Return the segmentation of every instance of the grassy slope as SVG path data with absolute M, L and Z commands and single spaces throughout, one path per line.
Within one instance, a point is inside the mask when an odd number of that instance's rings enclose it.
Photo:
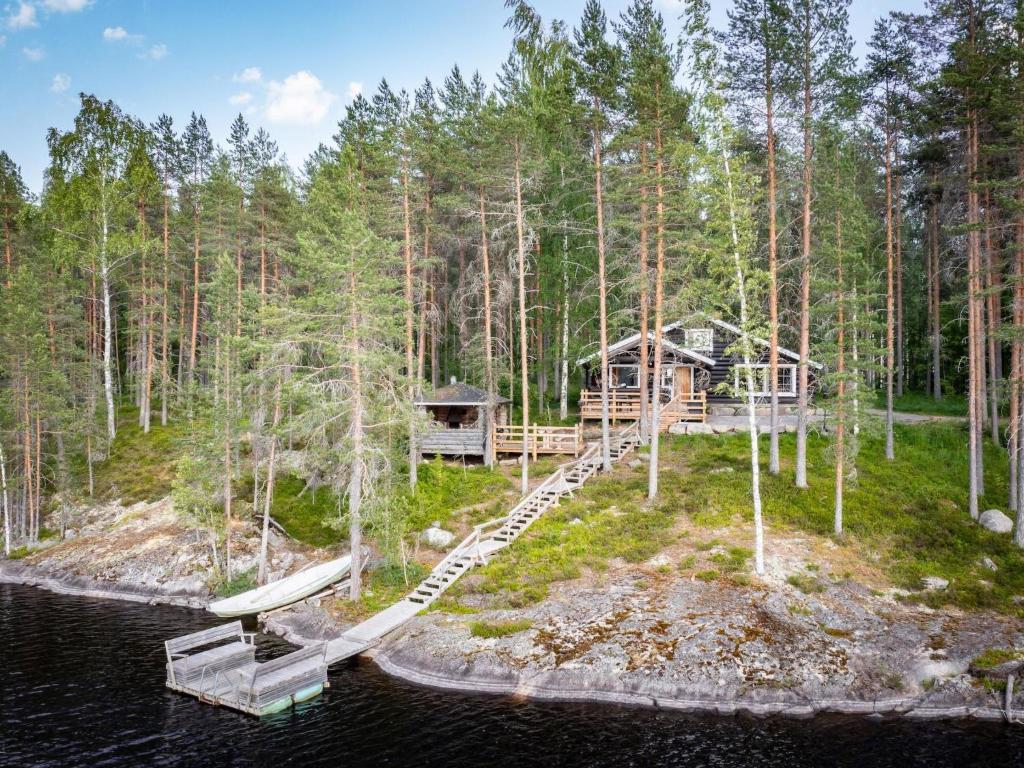
M 468 589 L 501 595 L 500 602 L 513 606 L 544 599 L 549 583 L 578 576 L 584 568 L 601 571 L 612 556 L 639 563 L 682 537 L 707 538 L 707 531 L 728 528 L 739 532 L 730 544 L 750 544 L 749 443 L 745 435 L 715 437 L 674 437 L 665 442 L 659 499 L 652 506 L 645 501 L 646 465 L 635 470 L 619 467 L 612 476 L 594 479 L 572 499 L 537 522 L 523 540 L 483 569 L 477 583 Z M 844 543 L 866 562 L 881 568 L 896 584 L 916 591 L 923 575 L 935 575 L 951 580 L 949 590 L 925 595 L 928 602 L 1020 612 L 1011 597 L 1024 594 L 1024 553 L 1013 546 L 1009 536 L 991 533 L 970 522 L 966 512 L 966 440 L 962 427 L 952 423 L 897 428 L 897 461 L 885 461 L 879 436 L 863 436 L 857 463 L 857 478 L 847 487 Z M 809 445 L 809 490 L 799 491 L 792 486 L 793 435 L 785 435 L 782 442 L 783 472 L 778 478 L 763 474 L 763 495 L 768 533 L 767 549 L 770 556 L 773 538 L 794 530 L 830 538 L 833 524 L 833 477 L 826 438 L 812 436 Z M 739 571 L 747 552 L 739 547 L 707 555 L 711 542 L 694 540 L 691 553 L 673 566 L 703 578 Z M 1007 481 L 1004 454 L 994 446 L 987 445 L 984 508 L 1005 506 Z M 999 569 L 993 573 L 978 563 L 983 556 L 991 557 Z
M 956 394 L 945 395 L 941 400 L 935 400 L 932 396 L 919 392 L 908 392 L 900 397 L 894 397 L 894 410 L 904 412 L 911 412 L 932 415 L 966 417 L 967 409 L 966 400 L 964 396 Z M 875 407 L 885 410 L 886 405 L 885 391 L 876 392 Z
M 155 422 L 147 435 L 137 424 L 137 412 L 124 410 L 120 415 L 117 434 L 108 457 L 94 466 L 95 498 L 106 501 L 120 498 L 123 504 L 128 505 L 141 501 L 154 501 L 169 494 L 175 471 L 175 463 L 189 434 L 188 423 L 173 422 L 164 428 Z M 86 475 L 83 467 L 80 474 Z

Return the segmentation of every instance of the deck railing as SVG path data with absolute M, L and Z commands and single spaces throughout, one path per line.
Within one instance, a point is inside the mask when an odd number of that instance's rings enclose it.
M 539 454 L 571 454 L 578 457 L 584 446 L 582 424 L 570 426 L 547 426 L 534 424 L 527 427 L 527 451 L 535 460 Z M 492 431 L 492 444 L 496 453 L 521 453 L 523 446 L 524 427 L 520 425 L 494 425 Z
M 706 391 L 699 391 L 691 393 L 680 394 L 669 400 L 663 394 L 660 410 L 660 418 L 662 429 L 666 429 L 672 423 L 682 420 L 703 422 L 706 417 Z M 609 418 L 613 424 L 620 421 L 635 421 L 639 419 L 641 411 L 640 395 L 639 390 L 612 390 L 608 392 Z M 581 419 L 586 420 L 600 420 L 602 416 L 601 392 L 585 390 L 581 394 L 580 405 Z

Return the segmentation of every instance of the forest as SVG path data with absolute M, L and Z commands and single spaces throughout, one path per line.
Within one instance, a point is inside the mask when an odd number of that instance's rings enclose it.
M 756 571 L 764 568 L 761 473 L 781 474 L 778 394 L 778 348 L 797 350 L 800 390 L 791 493 L 807 488 L 807 463 L 832 467 L 836 535 L 844 533 L 843 489 L 857 482 L 860 439 L 880 428 L 889 462 L 902 451 L 893 415 L 902 400 L 963 414 L 967 461 L 946 471 L 963 478 L 970 518 L 979 518 L 987 459 L 1006 463 L 1017 546 L 1024 543 L 1024 137 L 1024 0 L 932 0 L 925 14 L 890 13 L 876 21 L 864 62 L 853 57 L 848 0 L 736 0 L 723 29 L 711 28 L 709 0 L 684 0 L 682 38 L 672 40 L 653 0 L 634 0 L 618 18 L 590 0 L 578 21 L 544 19 L 524 0 L 506 0 L 513 48 L 499 73 L 452 72 L 409 93 L 381 81 L 372 95 L 354 97 L 331 140 L 297 167 L 283 157 L 271 135 L 238 115 L 226 137 L 214 137 L 198 111 L 179 124 L 165 114 L 148 123 L 101 96 L 83 93 L 73 125 L 49 129 L 50 161 L 41 195 L 30 195 L 15 159 L 0 150 L 0 215 L 3 256 L 0 310 L 0 475 L 5 553 L 35 541 L 95 496 L 97 467 L 117 450 L 119 433 L 174 428 L 188 448 L 170 469 L 175 510 L 210 539 L 221 568 L 231 578 L 231 521 L 256 517 L 266 538 L 281 455 L 302 453 L 302 482 L 334 491 L 331 524 L 347 534 L 354 558 L 367 535 L 391 558 L 400 558 L 409 524 L 397 499 L 417 482 L 416 433 L 427 426 L 415 398 L 456 378 L 511 400 L 513 423 L 574 424 L 581 377 L 577 361 L 638 330 L 653 335 L 656 373 L 664 324 L 704 312 L 769 342 L 771 396 L 762 404 L 750 373 L 734 394 L 749 408 L 769 406 L 773 428 L 749 441 L 749 519 L 756 532 Z M 828 409 L 827 451 L 808 450 L 811 407 Z M 640 426 L 649 456 L 648 496 L 657 497 L 659 430 Z M 812 400 L 807 386 L 811 359 L 825 363 Z M 605 385 L 602 446 L 607 463 L 610 430 Z M 525 449 L 519 469 L 525 490 L 532 462 Z M 877 428 L 867 411 L 885 412 Z

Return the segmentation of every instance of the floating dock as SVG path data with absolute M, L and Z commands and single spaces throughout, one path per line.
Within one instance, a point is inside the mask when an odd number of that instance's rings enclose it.
M 579 458 L 562 465 L 504 516 L 478 525 L 404 598 L 333 639 L 264 663 L 256 663 L 252 633 L 244 633 L 240 621 L 169 640 L 165 643 L 167 654 L 167 686 L 207 703 L 225 706 L 258 716 L 278 712 L 298 702 L 317 696 L 327 685 L 327 666 L 364 652 L 437 600 L 453 583 L 476 565 L 485 564 L 490 556 L 511 545 L 535 521 L 564 497 L 569 496 L 601 468 L 602 458 L 599 444 L 592 444 Z M 614 435 L 610 445 L 612 462 L 617 462 L 639 444 L 638 426 L 634 423 Z
M 255 661 L 254 633 L 244 632 L 240 621 L 231 623 L 165 641 L 167 660 L 167 687 L 213 705 L 224 706 L 258 716 L 272 714 L 319 695 L 327 684 L 326 643 L 309 646 L 263 663 Z

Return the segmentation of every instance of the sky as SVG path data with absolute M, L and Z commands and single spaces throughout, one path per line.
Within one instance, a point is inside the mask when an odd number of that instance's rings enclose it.
M 252 125 L 266 128 L 296 168 L 320 143 L 329 141 L 347 105 L 359 92 L 371 94 L 382 77 L 396 89 L 414 90 L 426 77 L 439 85 L 455 63 L 467 74 L 477 69 L 490 82 L 509 52 L 511 35 L 503 26 L 507 15 L 503 0 L 247 0 L 0 0 L 0 145 L 22 169 L 25 183 L 39 194 L 47 161 L 46 132 L 51 126 L 66 131 L 72 124 L 81 91 L 114 100 L 121 108 L 151 124 L 161 112 L 171 115 L 179 129 L 194 111 L 205 114 L 215 141 L 223 143 L 232 119 L 241 112 Z M 852 0 L 850 19 L 856 54 L 863 58 L 874 20 L 890 10 L 922 11 L 925 0 Z M 533 5 L 546 21 L 557 17 L 575 25 L 586 0 L 534 0 Z M 654 0 L 674 37 L 678 32 L 679 0 Z M 723 28 L 730 0 L 711 0 L 713 24 Z M 630 0 L 604 0 L 607 16 L 616 19 Z

